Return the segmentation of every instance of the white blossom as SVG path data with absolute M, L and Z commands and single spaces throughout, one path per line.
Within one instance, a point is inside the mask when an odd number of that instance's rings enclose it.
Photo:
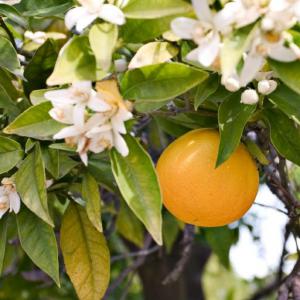
M 26 31 L 24 34 L 25 38 L 26 38 L 38 44 L 43 44 L 47 39 L 46 33 L 41 31 L 34 32 L 30 31 Z
M 21 202 L 14 183 L 10 178 L 5 178 L 1 181 L 0 192 L 0 220 L 2 217 L 7 211 L 11 212 L 13 211 L 16 215 L 20 210 Z
M 256 90 L 254 89 L 247 89 L 242 93 L 241 97 L 241 101 L 240 102 L 244 104 L 252 105 L 256 104 L 259 100 L 259 96 Z
M 119 25 L 123 25 L 125 22 L 125 17 L 123 12 L 116 6 L 112 4 L 104 4 L 104 0 L 78 0 L 81 6 L 73 8 L 66 13 L 65 19 L 65 23 L 68 29 L 72 29 L 74 26 L 78 32 L 81 32 L 98 18 L 100 18 L 108 22 Z

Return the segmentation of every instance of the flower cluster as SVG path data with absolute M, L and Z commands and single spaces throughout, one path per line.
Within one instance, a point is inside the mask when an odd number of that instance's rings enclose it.
M 88 162 L 87 152 L 99 153 L 114 146 L 121 155 L 127 156 L 129 151 L 125 141 L 122 136 L 126 131 L 124 122 L 132 118 L 132 113 L 130 112 L 128 102 L 124 101 L 118 90 L 117 82 L 114 80 L 107 80 L 97 83 L 96 87 L 97 91 L 93 89 L 91 81 L 74 82 L 70 88 L 45 92 L 45 97 L 50 100 L 53 106 L 49 113 L 52 118 L 59 122 L 69 125 L 57 133 L 54 137 L 56 139 L 65 139 L 66 143 L 72 146 L 77 145 L 77 151 L 86 166 Z
M 69 10 L 65 17 L 65 23 L 67 28 L 71 30 L 74 26 L 77 32 L 81 33 L 81 32 L 98 18 L 100 18 L 110 23 L 121 25 L 125 24 L 125 17 L 122 11 L 116 6 L 112 4 L 104 4 L 104 0 L 77 0 L 82 5 Z
M 0 220 L 4 214 L 8 211 L 10 212 L 15 211 L 13 212 L 17 214 L 20 210 L 21 203 L 20 198 L 16 190 L 16 188 L 14 182 L 9 178 L 5 178 L 1 181 L 0 192 Z
M 293 36 L 287 31 L 291 28 L 300 20 L 300 0 L 234 0 L 229 2 L 219 11 L 215 12 L 209 7 L 208 0 L 192 0 L 193 4 L 198 20 L 184 17 L 179 17 L 172 21 L 171 26 L 174 33 L 180 38 L 192 40 L 199 46 L 187 55 L 186 60 L 195 61 L 206 67 L 221 71 L 222 75 L 222 83 L 228 90 L 233 92 L 245 87 L 252 81 L 258 77 L 264 67 L 268 57 L 283 62 L 289 62 L 300 59 L 300 48 L 293 42 Z M 243 57 L 241 68 L 232 70 L 220 70 L 220 54 L 222 50 L 224 39 L 230 35 L 233 31 L 238 29 L 256 23 L 253 27 L 248 44 Z M 276 88 L 276 83 L 268 74 L 267 78 L 263 78 L 258 83 L 258 92 L 262 94 L 268 94 Z M 246 91 L 243 93 L 254 95 L 254 91 Z M 255 90 L 256 95 L 252 100 L 259 99 Z

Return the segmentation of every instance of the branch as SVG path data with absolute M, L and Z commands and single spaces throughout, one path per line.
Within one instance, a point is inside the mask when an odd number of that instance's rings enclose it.
M 182 242 L 183 246 L 183 250 L 181 256 L 181 257 L 177 263 L 174 268 L 167 276 L 163 281 L 162 283 L 163 285 L 167 285 L 176 282 L 182 273 L 190 257 L 190 256 L 195 235 L 195 227 L 191 225 L 186 225 L 184 230 L 184 234 Z
M 11 41 L 12 44 L 15 49 L 18 50 L 18 47 L 17 46 L 13 35 L 9 28 L 7 26 L 2 17 L 0 17 L 0 25 L 4 30 L 8 36 L 10 41 Z

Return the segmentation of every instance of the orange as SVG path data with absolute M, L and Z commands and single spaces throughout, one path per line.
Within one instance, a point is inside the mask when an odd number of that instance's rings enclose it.
M 189 132 L 176 140 L 168 146 L 161 156 L 158 162 L 157 167 L 158 176 L 162 191 L 164 204 L 167 209 L 175 216 L 186 223 L 207 227 L 223 226 L 239 219 L 245 214 L 252 204 L 255 199 L 258 190 L 259 182 L 259 174 L 255 163 L 244 145 L 240 144 L 237 149 L 226 162 L 217 168 L 215 166 L 220 140 L 219 132 L 212 130 L 200 130 L 202 129 Z

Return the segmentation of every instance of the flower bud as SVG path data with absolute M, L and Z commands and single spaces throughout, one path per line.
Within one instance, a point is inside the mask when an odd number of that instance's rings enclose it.
M 253 89 L 248 89 L 244 91 L 241 96 L 241 100 L 240 102 L 244 104 L 254 105 L 255 104 L 259 101 L 259 97 L 257 91 Z
M 273 30 L 275 25 L 273 20 L 270 18 L 265 17 L 265 19 L 264 17 L 261 23 L 261 26 L 264 31 L 271 31 Z
M 277 87 L 277 82 L 274 80 L 262 80 L 258 82 L 258 92 L 264 95 L 268 95 L 272 93 Z
M 121 59 L 116 59 L 114 62 L 114 64 L 116 72 L 120 73 L 126 71 L 128 66 L 128 63 L 125 58 L 119 58 Z
M 232 77 L 231 77 L 227 79 L 224 83 L 225 88 L 229 91 L 231 92 L 235 92 L 239 90 L 240 86 L 240 84 L 238 80 Z

